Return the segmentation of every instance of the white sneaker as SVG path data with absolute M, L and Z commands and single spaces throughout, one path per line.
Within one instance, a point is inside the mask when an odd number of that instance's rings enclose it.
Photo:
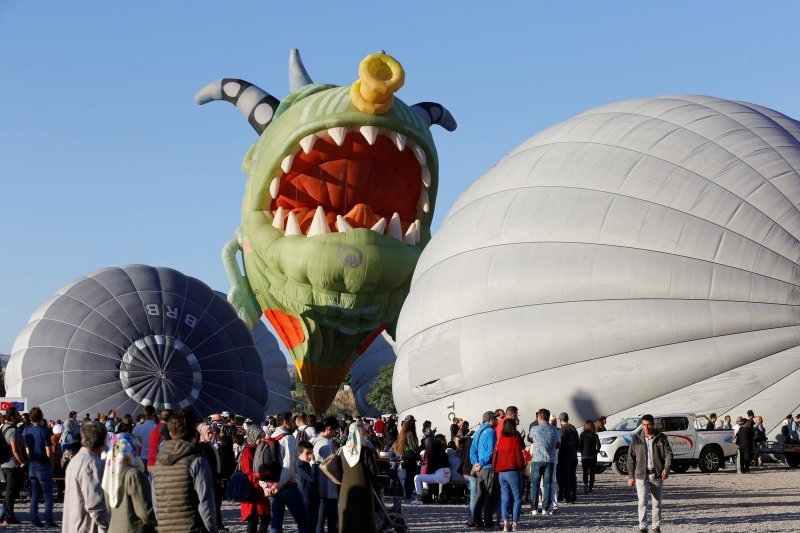
M 423 504 L 422 500 L 418 499 L 413 499 L 406 504 L 409 505 L 423 505 Z

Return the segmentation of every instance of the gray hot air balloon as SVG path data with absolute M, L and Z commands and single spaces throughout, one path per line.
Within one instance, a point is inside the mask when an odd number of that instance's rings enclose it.
M 377 409 L 367 402 L 366 398 L 369 393 L 382 367 L 395 363 L 396 357 L 394 350 L 394 341 L 388 334 L 384 332 L 374 340 L 367 350 L 356 360 L 351 369 L 351 378 L 350 383 L 355 399 L 357 411 L 363 416 L 377 417 L 385 413 L 379 413 Z
M 769 433 L 774 434 L 787 413 L 798 410 L 797 388 L 800 381 L 800 122 L 758 105 L 704 96 L 679 95 L 619 102 L 593 109 L 541 132 L 514 149 L 462 194 L 421 256 L 397 327 L 398 355 L 393 386 L 397 408 L 441 425 L 455 415 L 473 420 L 487 409 L 516 405 L 530 418 L 539 407 L 568 412 L 574 420 L 634 410 L 691 411 L 739 414 L 750 407 L 762 415 Z
M 260 355 L 263 368 L 263 376 L 269 389 L 269 394 L 265 409 L 268 414 L 277 414 L 293 410 L 293 402 L 291 392 L 291 378 L 288 371 L 287 360 L 280 348 L 277 340 L 264 323 L 260 320 L 252 332 L 255 346 Z
M 263 377 L 261 361 L 247 326 L 239 319 L 231 306 L 200 281 L 172 269 L 138 265 L 102 269 L 70 282 L 59 290 L 35 312 L 15 341 L 5 378 L 8 395 L 27 397 L 29 405 L 40 405 L 46 413 L 63 415 L 72 410 L 91 413 L 113 409 L 120 413 L 138 413 L 143 405 L 151 404 L 158 408 L 190 408 L 201 414 L 227 410 L 257 419 L 262 418 L 268 393 Z

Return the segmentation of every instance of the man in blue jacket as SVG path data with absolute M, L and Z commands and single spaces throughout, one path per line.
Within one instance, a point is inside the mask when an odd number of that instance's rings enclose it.
M 496 433 L 494 428 L 497 424 L 497 419 L 494 411 L 488 411 L 483 414 L 482 420 L 483 422 L 473 437 L 470 449 L 470 458 L 473 464 L 472 473 L 477 479 L 477 493 L 473 516 L 473 520 L 477 527 L 491 527 L 495 508 L 497 487 L 495 482 L 492 461 L 494 451 L 496 443 Z

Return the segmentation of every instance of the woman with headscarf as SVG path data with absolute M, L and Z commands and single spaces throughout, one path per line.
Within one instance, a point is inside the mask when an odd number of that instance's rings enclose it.
M 373 450 L 366 445 L 367 440 L 364 430 L 359 424 L 354 422 L 349 427 L 347 440 L 340 452 L 342 471 L 342 479 L 339 498 L 339 527 L 341 533 L 373 533 L 376 529 L 376 521 L 372 488 L 372 484 L 379 474 Z
M 61 435 L 59 443 L 61 450 L 60 463 L 62 472 L 65 472 L 70 460 L 78 453 L 81 447 L 80 422 L 75 419 L 68 419 L 64 425 L 64 431 Z
M 253 471 L 253 461 L 257 446 L 265 437 L 265 432 L 258 425 L 250 424 L 245 435 L 246 441 L 240 457 L 239 467 L 243 473 L 247 475 L 253 487 L 249 498 L 241 503 L 241 520 L 247 522 L 247 533 L 266 533 L 268 529 L 270 520 L 270 505 L 269 500 L 259 486 L 259 478 Z
M 125 432 L 112 435 L 106 455 L 106 462 L 102 480 L 102 487 L 105 493 L 106 502 L 111 514 L 108 532 L 156 533 L 156 519 L 151 497 L 151 490 L 145 474 L 145 466 L 139 457 L 140 447 L 131 434 Z

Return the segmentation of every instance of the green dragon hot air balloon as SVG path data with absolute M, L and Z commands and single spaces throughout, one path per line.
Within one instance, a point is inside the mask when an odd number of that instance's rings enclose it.
M 409 106 L 393 96 L 404 83 L 405 72 L 395 59 L 381 52 L 367 56 L 359 65 L 359 80 L 346 87 L 311 82 L 296 50 L 291 50 L 289 72 L 291 93 L 281 101 L 242 79 L 223 79 L 204 88 L 194 97 L 199 104 L 221 99 L 232 103 L 244 114 L 259 136 L 241 164 L 248 177 L 243 200 L 241 225 L 223 250 L 223 261 L 232 286 L 227 298 L 252 328 L 263 312 L 293 356 L 299 374 L 316 411 L 325 412 L 355 359 L 382 330 L 397 319 L 421 250 L 430 239 L 430 229 L 438 182 L 438 157 L 429 128 L 435 123 L 452 132 L 457 124 L 445 107 L 429 101 Z M 236 256 L 241 250 L 245 275 L 241 271 Z

